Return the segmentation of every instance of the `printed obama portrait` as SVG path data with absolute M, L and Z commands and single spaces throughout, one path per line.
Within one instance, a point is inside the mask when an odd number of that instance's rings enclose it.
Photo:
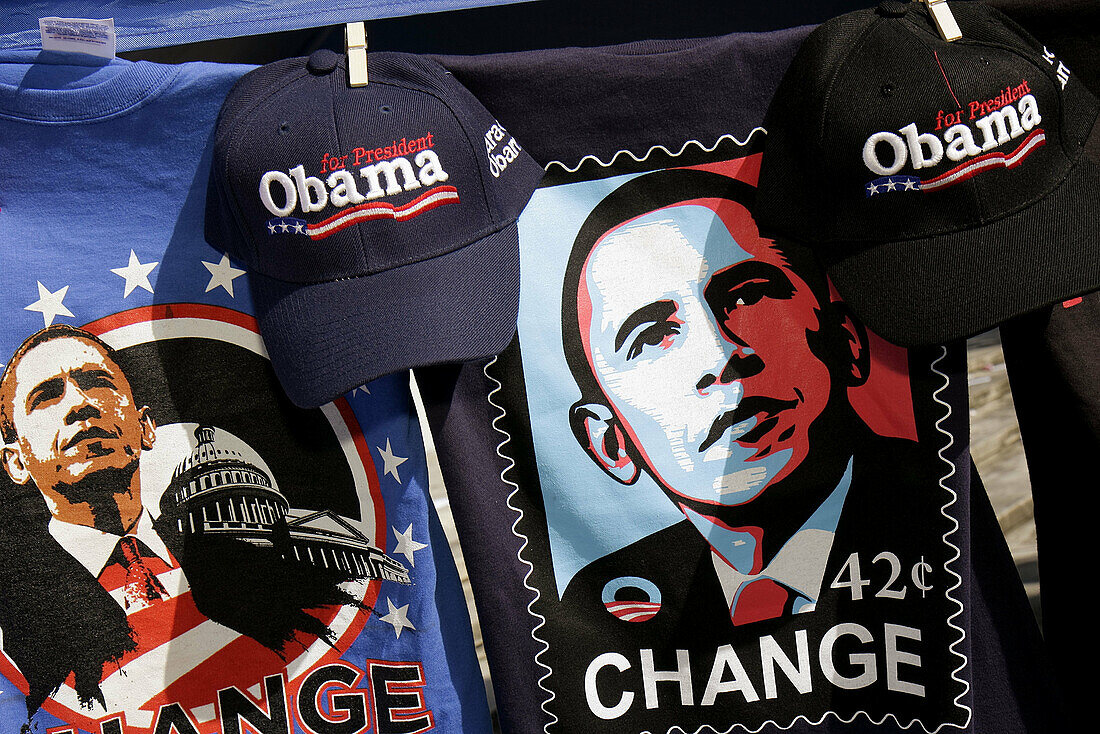
M 15 350 L 0 379 L 0 427 L 3 437 L 2 464 L 10 480 L 40 494 L 48 516 L 44 529 L 28 514 L 12 519 L 6 534 L 21 541 L 15 555 L 29 554 L 21 563 L 5 554 L 4 650 L 21 666 L 30 687 L 27 712 L 31 712 L 72 672 L 76 690 L 87 704 L 104 702 L 98 685 L 104 664 L 137 654 L 141 643 L 128 621 L 128 616 L 172 598 L 179 592 L 164 585 L 177 575 L 183 583 L 172 535 L 156 523 L 142 502 L 140 460 L 156 441 L 156 423 L 148 406 L 137 404 L 130 384 L 111 347 L 90 332 L 57 323 L 31 335 Z
M 118 536 L 152 527 L 148 514 L 143 510 L 138 466 L 142 451 L 153 448 L 157 427 L 148 406 L 136 406 L 128 379 L 112 356 L 113 350 L 95 335 L 60 323 L 40 331 L 24 342 L 11 359 L 0 383 L 0 425 L 4 437 L 3 464 L 12 481 L 22 485 L 32 482 L 42 494 L 51 513 L 50 532 L 65 545 L 81 542 L 67 539 L 83 527 Z
M 749 213 L 753 191 L 749 184 L 709 171 L 679 169 L 640 174 L 614 189 L 591 209 L 574 237 L 562 281 L 561 337 L 568 370 L 581 395 L 568 409 L 569 430 L 588 459 L 620 488 L 621 502 L 630 505 L 630 488 L 647 476 L 681 519 L 671 527 L 590 561 L 568 581 L 562 602 L 585 607 L 595 601 L 611 609 L 625 586 L 657 602 L 669 584 L 692 585 L 685 593 L 691 606 L 721 604 L 728 627 L 813 610 L 820 596 L 825 567 L 844 508 L 861 492 L 858 454 L 877 440 L 849 403 L 848 390 L 866 382 L 871 365 L 867 333 L 842 303 L 833 299 L 823 273 L 806 251 L 761 237 Z M 688 546 L 704 547 L 709 568 L 677 569 L 663 583 L 652 559 L 699 556 L 685 553 Z
M 366 578 L 372 570 L 300 561 L 291 547 L 287 516 L 292 508 L 263 457 L 223 425 L 196 423 L 211 395 L 201 394 L 183 417 L 166 400 L 167 374 L 113 348 L 94 333 L 57 323 L 28 336 L 13 353 L 0 380 L 0 420 L 4 471 L 11 482 L 0 496 L 5 522 L 0 529 L 0 652 L 12 661 L 26 681 L 28 717 L 50 697 L 94 717 L 146 699 L 153 678 L 134 683 L 145 659 L 166 659 L 184 671 L 188 660 L 211 660 L 243 635 L 256 659 L 280 660 L 320 639 L 326 647 L 336 640 L 330 621 L 340 607 L 366 608 L 345 584 Z M 237 370 L 237 362 L 211 360 L 212 369 L 225 369 L 227 383 L 266 396 L 270 377 Z M 287 452 L 295 450 L 283 424 L 267 436 L 251 435 Z M 293 508 L 297 517 L 336 517 L 332 512 Z M 152 408 L 135 399 L 135 394 L 159 395 Z M 209 489 L 196 502 L 183 486 Z M 170 454 L 155 455 L 158 433 Z M 158 428 L 155 411 L 175 417 Z M 233 522 L 213 522 L 234 507 Z M 185 359 L 167 369 L 189 370 Z M 195 426 L 193 443 L 182 427 Z M 405 569 L 377 555 L 398 573 Z M 160 468 L 146 473 L 147 459 Z M 169 480 L 166 462 L 177 467 Z M 339 464 L 330 476 L 344 477 Z M 142 377 L 160 385 L 152 391 Z M 225 481 L 214 482 L 208 468 Z M 204 476 L 192 481 L 192 468 Z

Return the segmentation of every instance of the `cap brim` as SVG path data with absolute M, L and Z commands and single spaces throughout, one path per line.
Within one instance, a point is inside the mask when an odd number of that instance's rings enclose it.
M 249 274 L 260 327 L 275 372 L 292 403 L 304 408 L 317 407 L 380 376 L 422 366 L 481 359 L 502 352 L 516 333 L 519 289 L 518 229 L 514 222 L 507 227 L 450 253 L 367 276 L 314 284 L 292 284 L 253 273 Z
M 891 342 L 908 347 L 942 343 L 978 334 L 1008 319 L 1100 288 L 1100 167 L 1082 155 L 1057 188 L 1030 206 L 994 222 L 947 235 L 887 243 L 859 249 L 821 248 L 817 251 L 836 289 L 868 328 Z

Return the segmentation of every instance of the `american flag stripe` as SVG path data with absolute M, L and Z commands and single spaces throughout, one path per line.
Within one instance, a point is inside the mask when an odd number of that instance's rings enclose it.
M 127 619 L 139 644 L 138 650 L 125 656 L 120 663 L 124 666 L 145 652 L 170 642 L 178 636 L 199 626 L 207 621 L 207 617 L 200 612 L 195 604 L 189 589 L 182 595 L 156 602 L 150 606 L 127 615 Z
M 139 649 L 124 656 L 120 662 L 123 667 L 144 653 L 170 641 L 175 637 L 202 624 L 207 619 L 197 608 L 192 597 L 190 587 L 180 567 L 171 568 L 158 558 L 146 558 L 142 561 L 152 569 L 168 569 L 155 574 L 167 593 L 167 597 L 134 606 L 126 594 L 126 579 L 124 570 L 116 564 L 107 568 L 100 577 L 100 581 L 119 605 L 126 610 L 128 622 L 139 642 Z M 131 602 L 132 606 L 127 610 L 126 603 Z
M 649 608 L 658 609 L 661 605 L 655 602 L 627 601 L 622 602 L 613 602 L 606 605 L 609 610 L 620 610 L 632 608 Z
M 153 723 L 151 712 L 145 722 L 136 718 L 158 709 L 162 703 L 178 702 L 189 711 L 209 703 L 207 690 L 194 684 L 196 680 L 218 681 L 224 678 L 227 665 L 232 666 L 236 678 L 261 682 L 271 671 L 273 661 L 285 667 L 289 678 L 298 673 L 274 652 L 249 638 L 206 618 L 194 607 L 188 591 L 179 600 L 190 607 L 183 617 L 164 616 L 171 626 L 157 634 L 156 646 L 151 649 L 145 646 L 147 630 L 136 630 L 143 645 L 139 655 L 126 657 L 118 667 L 111 666 L 101 686 L 109 701 L 121 701 L 127 712 L 127 722 L 148 729 Z M 330 624 L 339 610 L 325 608 L 306 612 Z M 288 643 L 288 649 L 311 645 L 315 639 L 305 637 Z M 71 687 L 66 686 L 59 701 L 66 697 L 75 697 Z M 136 614 L 159 613 L 157 609 L 148 609 Z M 128 617 L 133 623 L 135 614 Z
M 278 654 L 246 636 L 241 635 L 224 643 L 217 653 L 192 663 L 186 679 L 176 682 L 166 681 L 163 692 L 149 700 L 147 705 L 155 710 L 161 703 L 178 702 L 186 709 L 192 710 L 210 702 L 209 689 L 196 686 L 194 681 L 225 681 L 227 666 L 232 666 L 236 678 L 242 682 L 240 688 L 245 689 L 244 681 L 253 681 L 249 687 L 261 685 L 265 676 L 273 674 L 272 664 L 277 664 L 279 670 L 285 670 L 287 679 L 294 679 L 295 675 Z M 285 653 L 293 656 L 303 639 L 299 638 L 288 643 Z M 304 641 L 307 646 L 316 640 L 312 639 Z M 329 651 L 333 649 L 325 645 L 320 645 Z
M 408 203 L 396 207 L 387 202 L 376 202 L 360 205 L 315 224 L 307 226 L 306 232 L 314 240 L 323 239 L 345 228 L 364 221 L 391 218 L 398 221 L 404 221 L 446 204 L 458 203 L 460 199 L 456 188 L 452 186 L 439 186 L 428 191 Z
M 211 656 L 210 650 L 220 651 L 240 637 L 239 633 L 208 620 L 198 626 L 142 654 L 119 667 L 109 666 L 105 669 L 111 673 L 101 682 L 101 690 L 114 709 L 127 711 L 127 723 L 144 728 L 152 727 L 154 709 L 142 709 L 149 701 L 162 698 L 166 702 L 170 699 L 157 694 L 183 678 L 191 679 L 192 669 Z M 78 699 L 69 679 L 69 684 L 61 687 L 51 698 L 73 711 L 86 710 Z M 224 676 L 225 660 L 221 660 L 217 666 Z M 190 684 L 189 690 L 196 688 Z
M 104 570 L 99 577 L 100 584 L 105 588 L 120 605 L 124 607 L 124 593 L 128 580 L 124 570 L 119 566 L 115 565 Z M 172 594 L 172 589 L 178 588 L 183 576 L 182 569 L 169 567 L 165 564 L 159 563 L 160 568 L 151 568 L 162 585 Z M 185 579 L 182 583 L 186 584 Z
M 626 621 L 645 621 L 655 616 L 661 607 L 661 603 L 650 602 L 630 601 L 628 602 L 612 602 L 605 605 L 609 612 L 615 616 Z
M 655 616 L 658 610 L 652 610 L 648 611 L 641 611 L 630 613 L 622 613 L 615 615 L 619 618 L 625 621 L 646 621 Z
M 937 177 L 921 182 L 920 188 L 927 191 L 945 188 L 969 179 L 987 168 L 998 167 L 1012 168 L 1020 164 L 1035 149 L 1045 144 L 1045 132 L 1040 128 L 1035 130 L 1011 153 L 1007 154 L 996 152 L 983 155 L 957 167 Z

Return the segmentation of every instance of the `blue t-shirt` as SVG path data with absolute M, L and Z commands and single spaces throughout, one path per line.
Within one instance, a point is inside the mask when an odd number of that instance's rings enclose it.
M 461 586 L 428 492 L 425 454 L 406 375 L 382 378 L 314 411 L 295 408 L 279 389 L 258 331 L 244 268 L 204 242 L 202 222 L 213 128 L 221 101 L 248 67 L 199 63 L 175 66 L 7 51 L 0 59 L 0 342 L 5 470 L 0 483 L 0 727 L 9 731 L 158 732 L 489 732 L 491 724 Z

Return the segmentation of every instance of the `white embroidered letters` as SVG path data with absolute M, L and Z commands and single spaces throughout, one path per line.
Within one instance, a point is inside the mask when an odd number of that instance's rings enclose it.
M 899 129 L 897 134 L 887 131 L 876 132 L 866 139 L 862 152 L 863 162 L 870 171 L 879 176 L 894 176 L 907 166 L 915 170 L 936 166 L 945 156 L 954 163 L 987 152 L 1023 135 L 1037 127 L 1042 120 L 1035 95 L 1027 93 L 1015 98 L 1009 92 L 1022 92 L 1027 82 L 1016 88 L 1009 88 L 997 99 L 1006 100 L 1003 106 L 989 110 L 983 117 L 974 118 L 973 127 L 960 121 L 942 131 L 942 141 L 935 133 L 921 133 L 914 122 Z M 936 119 L 940 122 L 957 119 L 955 115 L 944 116 L 942 110 Z M 981 143 L 976 142 L 975 127 L 980 134 Z M 888 147 L 893 156 L 884 160 Z M 989 109 L 992 105 L 981 103 L 983 109 Z
M 331 190 L 330 201 L 334 206 L 341 207 L 351 204 L 358 204 L 365 201 L 365 197 L 359 193 L 353 176 L 348 170 L 340 169 L 331 174 L 326 181 Z
M 975 124 L 984 133 L 983 151 L 991 149 L 1023 134 L 1024 130 L 1020 125 L 1018 112 L 1011 105 L 991 113 L 985 117 L 978 120 Z M 994 134 L 994 124 L 997 128 Z
M 401 193 L 402 187 L 398 182 L 398 171 L 400 171 L 403 181 L 403 188 L 407 191 L 417 188 L 421 185 L 412 169 L 410 162 L 405 158 L 399 157 L 361 168 L 359 172 L 360 176 L 368 181 L 369 188 L 366 194 L 366 199 L 373 199 Z M 380 174 L 385 176 L 386 186 L 385 190 L 381 189 Z
M 261 200 L 267 210 L 276 216 L 281 217 L 288 216 L 295 208 L 297 204 L 297 197 L 294 182 L 289 176 L 279 171 L 268 171 L 261 179 L 259 190 Z M 275 203 L 271 194 L 271 186 L 274 181 L 283 187 L 285 205 L 280 207 Z
M 418 177 L 421 185 L 428 186 L 438 182 L 444 182 L 448 180 L 449 176 L 443 169 L 437 156 L 434 151 L 428 150 L 424 150 L 416 155 L 414 162 L 420 169 Z
M 981 148 L 975 144 L 971 129 L 966 124 L 957 124 L 945 130 L 944 140 L 949 143 L 946 154 L 949 159 L 955 162 L 960 161 L 967 157 L 978 155 L 982 152 Z
M 450 178 L 436 152 L 424 149 L 408 157 L 398 156 L 362 167 L 358 171 L 359 182 L 353 172 L 345 168 L 328 168 L 332 172 L 324 179 L 307 174 L 302 164 L 285 171 L 267 171 L 261 178 L 259 188 L 260 199 L 266 209 L 275 217 L 289 217 L 297 209 L 304 213 L 319 212 L 331 206 L 339 208 L 361 204 L 367 201 L 395 195 L 446 181 Z
M 305 175 L 304 166 L 299 165 L 289 171 L 295 182 L 302 209 L 307 212 L 321 211 L 328 203 L 328 191 L 323 182 L 315 177 Z M 316 200 L 311 196 L 311 192 L 316 194 Z
M 896 174 L 906 163 L 906 146 L 904 140 L 896 134 L 883 131 L 870 136 L 865 143 L 863 150 L 863 159 L 865 164 L 872 172 L 884 176 Z M 888 167 L 883 165 L 878 155 L 878 146 L 879 142 L 886 142 L 893 150 L 893 163 Z
M 521 149 L 514 137 L 509 139 L 507 143 L 497 150 L 498 144 L 506 138 L 507 132 L 499 123 L 495 123 L 486 133 L 484 138 L 486 147 L 486 151 L 491 175 L 497 179 L 508 165 L 518 157 Z
M 939 163 L 943 156 L 943 145 L 938 137 L 929 133 L 919 134 L 914 122 L 899 130 L 905 137 L 911 162 L 913 168 L 918 169 L 928 166 L 933 166 Z M 924 156 L 924 146 L 928 147 L 929 153 L 928 158 Z

